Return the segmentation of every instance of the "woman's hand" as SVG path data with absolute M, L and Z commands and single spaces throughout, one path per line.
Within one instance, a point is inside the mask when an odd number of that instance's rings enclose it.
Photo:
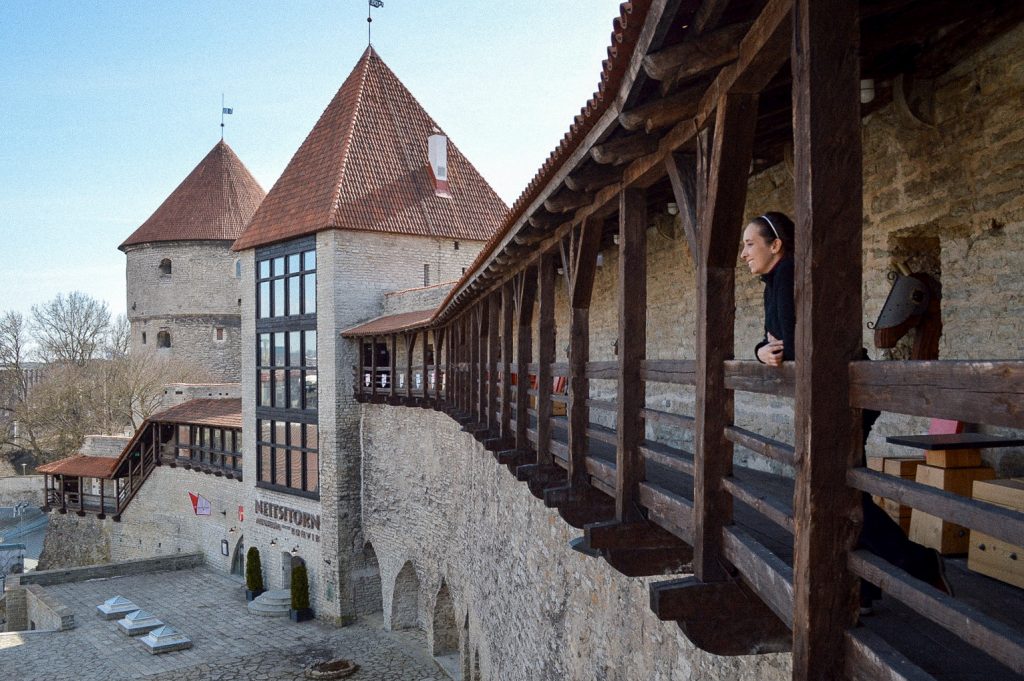
M 783 352 L 784 342 L 767 333 L 768 343 L 760 348 L 757 353 L 758 359 L 764 363 L 771 366 L 781 366 L 783 359 Z

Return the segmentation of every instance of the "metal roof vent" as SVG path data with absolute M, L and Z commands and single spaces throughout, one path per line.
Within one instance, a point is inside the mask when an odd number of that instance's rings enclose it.
M 429 163 L 434 182 L 435 195 L 446 198 L 452 198 L 449 188 L 447 173 L 447 137 L 440 134 L 434 134 L 428 137 L 428 153 Z

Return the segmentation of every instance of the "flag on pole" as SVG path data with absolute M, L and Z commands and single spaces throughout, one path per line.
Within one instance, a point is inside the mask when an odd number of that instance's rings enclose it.
M 222 113 L 225 114 L 233 114 L 233 108 L 222 107 Z
M 372 7 L 379 8 L 383 6 L 383 0 L 369 0 L 369 3 Z

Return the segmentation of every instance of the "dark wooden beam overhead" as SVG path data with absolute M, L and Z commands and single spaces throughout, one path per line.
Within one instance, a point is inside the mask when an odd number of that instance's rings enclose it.
M 582 192 L 592 192 L 603 188 L 620 180 L 621 176 L 621 169 L 614 166 L 591 164 L 586 167 L 575 171 L 564 179 L 566 186 L 575 191 Z
M 555 228 L 565 220 L 561 217 L 547 212 L 537 212 L 528 218 L 528 222 L 530 226 L 538 230 L 545 231 L 549 231 Z
M 569 190 L 562 190 L 544 201 L 544 205 L 545 209 L 554 214 L 571 212 L 583 206 L 589 205 L 593 199 L 593 194 L 585 192 L 576 192 Z
M 698 104 L 706 87 L 696 86 L 666 97 L 655 99 L 619 115 L 619 122 L 626 129 L 632 131 L 642 130 L 650 132 L 673 125 L 681 120 L 693 117 L 696 113 Z
M 638 134 L 617 139 L 594 146 L 591 150 L 591 156 L 595 162 L 608 165 L 621 165 L 656 151 L 658 147 L 658 138 L 647 134 Z
M 648 76 L 654 80 L 678 82 L 698 76 L 735 59 L 737 55 L 739 42 L 749 28 L 747 23 L 731 25 L 671 46 L 646 56 L 643 60 L 643 67 Z
M 699 35 L 716 26 L 730 3 L 731 0 L 704 0 L 698 9 L 691 24 L 690 29 L 693 34 Z
M 695 154 L 683 154 L 677 153 L 669 156 L 665 159 L 666 171 L 671 183 L 681 222 L 694 262 L 700 255 L 697 204 L 697 186 L 696 182 L 697 162 Z

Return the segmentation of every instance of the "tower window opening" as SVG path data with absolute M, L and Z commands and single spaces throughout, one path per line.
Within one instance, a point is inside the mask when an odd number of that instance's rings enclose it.
M 160 261 L 159 268 L 161 275 L 166 276 L 170 276 L 172 273 L 172 260 L 165 258 Z
M 158 334 L 157 345 L 158 343 L 158 348 L 171 348 L 171 337 L 169 331 L 159 331 Z
M 147 344 L 147 336 L 146 332 L 142 332 L 141 337 L 141 341 L 143 345 Z
M 453 242 L 453 250 L 458 251 L 460 247 L 459 240 L 458 242 L 457 240 Z
M 242 264 L 241 259 L 235 259 L 235 278 L 241 278 L 242 270 Z
M 215 327 L 215 339 L 218 341 L 224 341 L 224 327 Z
M 430 267 L 428 263 L 425 263 L 423 267 L 423 286 L 429 286 L 430 276 Z

